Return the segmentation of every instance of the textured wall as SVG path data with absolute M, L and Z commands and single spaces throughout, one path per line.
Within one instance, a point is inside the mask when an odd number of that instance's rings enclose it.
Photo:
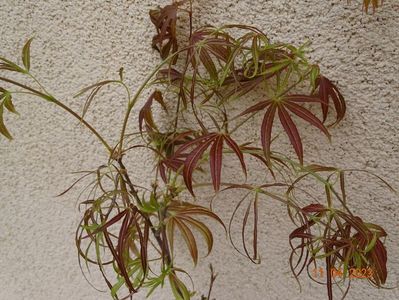
M 195 14 L 204 13 L 200 24 L 247 23 L 261 27 L 272 39 L 300 44 L 308 38 L 312 41 L 312 59 L 320 64 L 323 73 L 337 81 L 348 102 L 348 113 L 345 121 L 332 130 L 333 143 L 319 142 L 321 135 L 310 129 L 304 137 L 306 160 L 347 167 L 364 168 L 378 173 L 398 187 L 399 151 L 398 93 L 399 89 L 399 8 L 397 0 L 387 0 L 386 5 L 373 16 L 362 14 L 358 0 L 349 5 L 345 1 L 331 0 L 226 0 L 220 1 L 200 0 L 195 7 Z M 108 293 L 98 293 L 85 282 L 79 270 L 74 243 L 74 232 L 80 215 L 76 204 L 77 190 L 62 198 L 53 197 L 72 183 L 72 171 L 96 168 L 106 158 L 96 141 L 78 124 L 55 107 L 28 97 L 22 97 L 15 103 L 21 117 L 6 117 L 15 141 L 0 140 L 0 299 L 17 300 L 68 299 L 109 299 Z M 78 100 L 70 96 L 82 87 L 101 79 L 112 77 L 120 66 L 124 66 L 129 83 L 135 89 L 160 58 L 149 48 L 152 32 L 147 13 L 158 1 L 66 1 L 0 0 L 0 56 L 16 57 L 27 38 L 35 34 L 32 52 L 32 70 L 55 95 L 77 109 L 83 104 Z M 255 266 L 234 252 L 220 229 L 216 228 L 216 244 L 213 254 L 204 260 L 192 273 L 199 291 L 206 289 L 209 275 L 207 265 L 212 262 L 220 275 L 214 290 L 216 299 L 240 299 L 244 296 L 249 299 L 326 299 L 325 289 L 304 277 L 302 281 L 304 291 L 300 293 L 287 264 L 289 252 L 287 235 L 293 229 L 286 225 L 285 208 L 265 201 L 261 221 L 261 249 L 263 264 Z M 355 197 L 350 199 L 350 206 L 365 219 L 383 225 L 389 233 L 387 244 L 389 255 L 389 286 L 397 286 L 399 277 L 399 211 L 398 200 L 375 183 L 361 178 L 349 188 Z M 102 99 L 97 101 L 88 117 L 111 141 L 116 141 L 125 104 L 117 98 L 123 92 L 107 90 Z M 364 281 L 357 279 L 347 299 L 399 299 L 399 290 L 375 290 Z M 217 210 L 226 220 L 236 199 L 231 195 L 217 201 Z M 138 153 L 129 162 L 131 167 L 142 171 L 151 158 L 148 154 Z M 145 171 L 136 173 L 134 179 L 144 183 L 152 179 Z M 91 278 L 101 290 L 105 288 L 101 280 L 94 271 Z M 173 299 L 166 288 L 154 299 Z M 257 133 L 258 127 L 252 127 L 247 131 Z

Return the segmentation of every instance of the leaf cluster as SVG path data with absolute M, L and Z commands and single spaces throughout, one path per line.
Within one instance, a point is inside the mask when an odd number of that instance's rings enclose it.
M 98 139 L 109 155 L 107 160 L 94 170 L 78 172 L 80 176 L 60 197 L 76 186 L 86 184 L 79 197 L 82 218 L 76 232 L 76 244 L 81 268 L 95 266 L 102 275 L 113 299 L 131 299 L 139 290 L 146 288 L 148 297 L 168 280 L 173 296 L 179 300 L 187 300 L 195 297 L 194 287 L 189 288 L 190 275 L 175 262 L 181 251 L 187 251 L 195 265 L 200 261 L 202 252 L 209 256 L 214 244 L 214 228 L 207 222 L 214 221 L 224 229 L 234 249 L 256 264 L 262 262 L 258 248 L 259 230 L 263 202 L 273 200 L 287 207 L 287 217 L 296 227 L 289 236 L 292 252 L 289 259 L 291 269 L 296 278 L 311 266 L 324 261 L 328 270 L 343 267 L 345 280 L 351 267 L 371 267 L 374 272 L 369 282 L 381 288 L 387 281 L 387 252 L 383 242 L 387 234 L 381 226 L 369 223 L 351 213 L 349 199 L 357 195 L 348 195 L 345 188 L 345 174 L 352 171 L 306 163 L 305 151 L 306 141 L 302 140 L 300 120 L 317 129 L 330 140 L 332 127 L 345 120 L 346 102 L 337 85 L 307 58 L 308 43 L 299 46 L 271 41 L 267 35 L 256 27 L 240 24 L 193 28 L 191 0 L 176 2 L 150 11 L 150 22 L 156 27 L 151 46 L 158 51 L 162 61 L 133 95 L 124 79 L 123 68 L 119 69 L 119 78 L 102 80 L 81 90 L 75 97 L 86 95 L 81 113 L 76 112 L 48 92 L 31 72 L 30 50 L 32 39 L 28 40 L 22 50 L 22 66 L 0 56 L 0 71 L 9 74 L 20 73 L 31 81 L 26 85 L 7 77 L 0 77 L 7 88 L 0 88 L 0 134 L 11 140 L 11 135 L 4 123 L 3 112 L 17 113 L 13 104 L 14 96 L 21 93 L 40 98 L 57 106 L 80 122 Z M 112 145 L 84 118 L 103 88 L 111 85 L 121 88 L 126 92 L 126 111 L 117 143 Z M 132 180 L 143 171 L 130 168 L 131 154 L 144 149 L 152 153 L 153 163 L 147 167 L 154 175 L 151 186 Z M 236 204 L 227 227 L 214 209 L 213 201 L 217 196 L 229 191 L 246 193 Z M 236 159 L 242 170 L 243 177 L 235 176 L 233 182 L 225 182 L 223 162 Z M 265 168 L 265 178 L 258 184 L 251 179 L 248 161 L 251 157 Z M 259 115 L 262 119 L 258 126 L 258 138 L 254 142 L 239 132 Z M 195 203 L 197 188 L 212 188 L 215 193 L 209 202 L 209 207 Z M 179 37 L 177 28 L 181 12 L 189 15 L 188 33 Z M 282 136 L 288 138 L 295 156 L 277 150 L 276 142 Z M 140 99 L 144 102 L 139 109 L 137 129 L 131 131 L 129 120 Z M 303 183 L 306 178 L 315 178 L 315 186 L 321 186 L 325 193 L 321 197 Z M 160 125 L 153 112 L 154 106 L 160 106 L 170 116 Z M 212 267 L 209 292 L 201 298 L 210 300 L 216 275 Z M 326 282 L 328 298 L 333 299 L 333 279 L 329 275 Z M 365 9 L 378 7 L 379 1 L 365 1 Z M 207 173 L 211 179 L 201 183 L 196 175 Z M 234 226 L 238 223 L 241 227 L 238 245 Z M 203 239 L 206 249 L 202 251 L 198 237 Z M 235 113 L 236 103 L 245 108 Z M 388 189 L 393 190 L 385 181 L 377 177 Z M 175 242 L 180 236 L 183 246 Z M 299 197 L 298 190 L 306 195 Z M 19 90 L 8 89 L 9 85 Z

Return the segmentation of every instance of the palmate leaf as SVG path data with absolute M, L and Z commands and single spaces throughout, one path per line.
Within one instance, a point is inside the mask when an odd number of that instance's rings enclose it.
M 320 259 L 325 259 L 326 263 L 327 285 L 328 300 L 333 300 L 331 271 L 333 268 L 338 269 L 343 269 L 343 274 L 344 278 L 348 277 L 348 271 L 352 268 L 362 269 L 363 268 L 370 268 L 372 272 L 371 276 L 367 277 L 369 281 L 379 287 L 385 283 L 387 276 L 387 253 L 385 247 L 380 239 L 385 237 L 387 234 L 380 226 L 370 223 L 366 223 L 359 217 L 337 210 L 333 211 L 326 207 L 318 203 L 314 203 L 302 208 L 301 215 L 302 225 L 293 231 L 289 237 L 292 250 L 290 258 L 290 265 L 295 277 L 299 276 L 304 269 Z M 294 246 L 294 240 L 300 240 L 299 244 Z M 297 261 L 294 265 L 294 256 L 297 255 Z M 298 272 L 294 272 L 298 266 L 300 267 Z
M 214 213 L 210 210 L 204 207 L 186 202 L 172 201 L 168 205 L 166 211 L 166 216 L 165 221 L 168 238 L 172 252 L 174 243 L 175 230 L 178 228 L 187 246 L 194 263 L 196 265 L 198 261 L 198 250 L 197 243 L 191 228 L 196 229 L 203 237 L 207 245 L 207 255 L 211 252 L 213 245 L 213 235 L 209 228 L 202 222 L 192 216 L 203 216 L 208 217 L 217 221 L 226 229 L 222 220 Z
M 179 172 L 178 171 L 184 164 L 187 155 L 183 154 L 178 157 L 176 156 L 164 159 L 161 160 L 158 165 L 159 172 L 161 177 L 164 182 L 167 182 L 166 170 L 169 169 L 175 172 Z
M 241 68 L 237 70 L 235 70 L 235 74 L 226 78 L 223 82 L 222 86 L 226 86 L 230 89 L 224 94 L 224 97 L 228 98 L 232 96 L 241 97 L 250 92 L 273 77 L 285 70 L 289 66 L 289 62 L 280 63 L 276 62 L 274 63 L 270 63 L 260 67 L 264 67 L 267 71 L 261 72 L 262 73 L 257 75 L 248 77 L 249 76 L 244 75 L 244 69 Z
M 219 190 L 221 182 L 221 175 L 224 141 L 230 149 L 235 153 L 239 160 L 243 171 L 246 177 L 246 167 L 242 151 L 238 145 L 228 134 L 218 133 L 208 133 L 182 145 L 175 151 L 174 158 L 178 158 L 185 154 L 186 156 L 183 169 L 183 176 L 186 186 L 190 193 L 194 196 L 192 181 L 192 177 L 194 170 L 198 167 L 197 164 L 202 157 L 206 150 L 210 147 L 209 157 L 212 181 L 215 191 Z
M 126 285 L 130 295 L 136 293 L 143 283 L 148 269 L 148 262 L 147 251 L 149 240 L 150 223 L 133 205 L 121 211 L 111 218 L 109 217 L 109 213 L 105 214 L 94 205 L 86 210 L 76 234 L 76 242 L 79 252 L 79 256 L 83 258 L 86 262 L 97 264 L 114 298 L 118 300 L 117 294 L 122 285 Z M 107 264 L 112 264 L 117 274 L 118 280 L 117 284 L 111 284 L 103 268 Z M 102 262 L 100 251 L 100 247 L 110 253 L 111 260 L 106 262 Z M 95 245 L 96 249 L 96 257 L 92 259 L 88 257 L 90 247 Z M 82 249 L 83 242 L 89 238 L 91 242 L 86 250 Z M 119 232 L 115 235 L 110 228 L 119 228 Z M 134 280 L 130 277 L 139 270 L 139 273 Z M 99 217 L 103 222 L 97 223 Z M 88 234 L 84 236 L 84 231 Z
M 170 82 L 179 86 L 179 99 L 181 99 L 185 108 L 189 102 L 193 103 L 195 100 L 204 103 L 211 99 L 220 83 L 221 80 L 219 75 L 222 71 L 223 67 L 227 65 L 234 45 L 232 37 L 223 31 L 210 26 L 206 26 L 200 28 L 192 33 L 189 40 L 189 44 L 187 48 L 184 52 L 186 59 L 182 72 L 166 72 L 161 69 L 162 77 L 168 76 Z M 201 82 L 209 82 L 212 86 L 210 89 L 208 85 Z
M 270 44 L 267 37 L 261 33 L 253 32 L 243 36 L 240 41 L 244 43 L 252 39 L 251 47 L 243 55 L 245 59 L 243 66 L 237 67 L 233 66 L 232 75 L 228 76 L 223 82 L 223 86 L 228 86 L 230 90 L 225 95 L 225 97 L 229 97 L 233 95 L 240 97 L 246 94 L 275 76 L 280 74 L 295 62 L 295 56 L 282 46 L 278 45 L 274 45 Z
M 181 269 L 175 268 L 172 270 L 176 272 L 170 272 L 168 276 L 169 281 L 172 292 L 176 300 L 188 300 L 192 299 L 192 296 L 194 296 L 195 292 L 190 292 L 189 290 L 183 281 L 179 279 L 176 273 L 177 272 L 181 272 L 187 275 L 189 274 Z
M 231 244 L 237 252 L 246 257 L 252 262 L 256 264 L 260 264 L 261 260 L 258 249 L 259 201 L 261 194 L 280 200 L 284 200 L 271 192 L 268 192 L 267 189 L 277 187 L 286 186 L 286 184 L 278 183 L 273 183 L 269 184 L 265 184 L 258 186 L 253 186 L 249 184 L 230 184 L 221 191 L 224 191 L 234 189 L 239 189 L 247 191 L 235 207 L 230 219 L 228 227 L 228 233 Z M 241 234 L 241 240 L 243 251 L 241 251 L 233 240 L 233 222 L 236 221 L 238 213 L 240 208 L 245 207 L 245 202 L 248 202 L 242 219 Z M 252 214 L 252 238 L 249 244 L 246 232 L 247 233 L 249 225 L 248 222 Z M 253 249 L 251 254 L 249 248 Z M 249 196 L 253 193 L 253 198 Z
M 158 161 L 157 166 L 158 171 L 162 179 L 166 183 L 167 181 L 166 170 L 169 169 L 176 172 L 182 167 L 187 156 L 187 154 L 183 153 L 178 155 L 174 153 L 174 149 L 182 145 L 195 139 L 195 133 L 190 130 L 182 132 L 165 133 L 155 132 L 157 133 L 151 132 L 152 140 L 157 152 L 159 157 Z
M 154 25 L 156 27 L 157 33 L 153 38 L 152 43 L 152 47 L 158 51 L 162 59 L 166 59 L 170 54 L 178 51 L 178 46 L 176 33 L 177 19 L 177 15 L 178 7 L 186 2 L 186 0 L 182 1 L 172 3 L 174 4 L 167 5 L 164 7 L 149 11 L 151 21 Z M 177 60 L 177 56 L 175 56 L 172 61 L 175 64 Z
M 331 98 L 336 112 L 336 120 L 332 125 L 339 123 L 345 115 L 346 111 L 346 104 L 344 98 L 336 86 L 327 78 L 321 75 L 320 74 L 316 81 L 316 87 L 318 87 L 318 96 L 321 101 L 321 105 L 323 116 L 323 123 L 325 122 L 327 117 L 330 105 L 329 104 Z
M 266 35 L 258 30 L 250 26 L 230 25 L 221 30 L 210 26 L 206 26 L 197 30 L 192 34 L 187 55 L 187 64 L 185 69 L 193 70 L 193 76 L 194 82 L 197 77 L 204 79 L 213 83 L 213 92 L 222 95 L 222 99 L 227 99 L 232 96 L 241 96 L 247 93 L 277 74 L 281 72 L 293 62 L 294 58 L 293 54 L 285 49 L 280 49 L 280 45 L 271 45 Z M 226 29 L 237 29 L 244 30 L 247 32 L 237 39 L 233 38 Z M 191 89 L 190 100 L 193 101 L 199 97 L 194 97 L 194 84 L 191 82 Z M 209 101 L 211 97 L 208 95 L 202 103 Z
M 250 28 L 245 28 L 249 31 L 238 39 L 241 45 L 236 47 L 234 53 L 239 52 L 233 65 L 233 74 L 227 77 L 224 84 L 230 87 L 224 96 L 229 97 L 233 95 L 240 97 L 251 91 L 262 84 L 262 87 L 271 85 L 274 85 L 274 81 L 270 80 L 273 77 L 280 79 L 293 74 L 301 76 L 304 69 L 309 67 L 309 63 L 304 56 L 306 44 L 298 48 L 291 45 L 278 43 L 271 43 L 265 34 Z
M 208 78 L 215 81 L 218 81 L 218 70 L 217 65 L 223 65 L 227 63 L 230 58 L 234 42 L 233 38 L 229 35 L 221 31 L 217 31 L 214 27 L 206 26 L 195 31 L 192 35 L 189 42 L 190 47 L 187 54 L 188 58 L 187 63 L 191 65 L 194 73 L 199 74 L 199 69 L 200 63 L 205 68 Z
M 370 223 L 366 223 L 359 217 L 350 216 L 339 211 L 338 216 L 342 218 L 353 230 L 358 231 L 352 236 L 353 241 L 356 246 L 356 251 L 351 256 L 346 258 L 349 263 L 357 268 L 370 267 L 373 271 L 372 277 L 367 278 L 371 282 L 378 287 L 380 287 L 385 284 L 387 277 L 387 251 L 383 243 L 380 239 L 385 237 L 388 235 L 381 226 Z M 359 255 L 362 259 L 357 262 L 355 255 L 358 252 L 363 255 Z
M 162 93 L 160 91 L 156 90 L 150 96 L 144 105 L 141 109 L 139 113 L 139 127 L 141 134 L 143 130 L 143 122 L 145 123 L 147 131 L 151 132 L 158 129 L 153 119 L 152 110 L 152 105 L 154 100 L 158 102 L 166 112 L 167 108 L 165 103 L 163 99 Z
M 290 114 L 291 113 L 301 118 L 319 129 L 330 139 L 330 135 L 327 129 L 317 117 L 307 109 L 297 103 L 321 103 L 321 101 L 318 97 L 303 95 L 290 95 L 277 100 L 266 100 L 258 103 L 250 107 L 239 115 L 244 115 L 266 109 L 261 126 L 261 142 L 267 161 L 270 161 L 273 123 L 277 113 L 279 120 L 291 143 L 298 157 L 301 164 L 303 164 L 303 148 L 301 138 L 297 128 Z

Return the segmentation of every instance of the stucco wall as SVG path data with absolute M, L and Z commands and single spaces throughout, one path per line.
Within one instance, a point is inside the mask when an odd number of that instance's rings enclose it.
M 348 112 L 346 119 L 332 131 L 333 141 L 329 144 L 315 131 L 310 130 L 304 135 L 306 160 L 345 167 L 364 168 L 378 173 L 398 188 L 399 150 L 398 92 L 399 88 L 399 6 L 397 0 L 387 0 L 384 7 L 372 17 L 361 12 L 359 0 L 349 5 L 339 0 L 242 0 L 226 0 L 220 1 L 200 0 L 195 6 L 195 15 L 203 14 L 199 24 L 245 23 L 256 25 L 269 34 L 272 39 L 299 44 L 309 38 L 312 42 L 312 59 L 320 64 L 324 74 L 336 80 L 347 100 Z M 107 158 L 94 139 L 72 119 L 53 106 L 30 97 L 21 97 L 15 103 L 21 116 L 5 118 L 16 140 L 10 142 L 0 139 L 0 298 L 9 300 L 76 299 L 109 299 L 109 293 L 98 293 L 85 282 L 78 267 L 73 234 L 80 216 L 76 204 L 77 190 L 65 197 L 55 198 L 75 178 L 69 172 L 95 168 Z M 147 15 L 148 10 L 156 5 L 158 1 L 46 1 L 0 0 L 0 56 L 17 57 L 27 37 L 35 36 L 32 48 L 32 70 L 55 95 L 78 110 L 83 102 L 70 96 L 82 87 L 115 74 L 120 66 L 124 66 L 127 78 L 133 89 L 140 85 L 146 75 L 159 60 L 158 55 L 149 48 L 153 30 Z M 220 229 L 216 227 L 215 250 L 192 274 L 199 292 L 206 289 L 209 275 L 207 265 L 211 261 L 219 274 L 214 290 L 215 299 L 326 299 L 326 290 L 304 277 L 302 294 L 292 277 L 287 262 L 289 253 L 288 234 L 293 229 L 287 225 L 285 207 L 267 202 L 261 215 L 260 248 L 263 264 L 255 266 L 234 252 Z M 389 271 L 388 286 L 397 286 L 399 277 L 399 200 L 375 183 L 361 179 L 349 188 L 355 197 L 349 199 L 353 211 L 368 220 L 382 225 L 388 230 Z M 88 117 L 106 137 L 115 142 L 119 131 L 125 103 L 117 98 L 122 91 L 108 91 L 96 104 Z M 376 290 L 362 280 L 356 280 L 347 299 L 399 299 L 399 290 Z M 129 162 L 131 167 L 141 171 L 134 175 L 139 182 L 149 182 L 151 178 L 144 168 L 151 160 L 151 155 L 138 152 Z M 217 210 L 227 219 L 236 198 L 231 194 L 218 201 Z M 99 288 L 106 289 L 94 268 L 91 278 Z M 154 299 L 172 299 L 168 289 L 157 293 Z M 254 127 L 250 130 L 255 134 L 259 129 Z

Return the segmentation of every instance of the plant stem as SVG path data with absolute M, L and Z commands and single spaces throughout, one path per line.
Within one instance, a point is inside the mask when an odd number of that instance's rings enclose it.
M 86 121 L 80 116 L 71 109 L 56 99 L 54 98 L 52 102 L 54 103 L 68 112 L 76 118 L 86 126 L 100 141 L 105 147 L 108 151 L 110 153 L 112 153 L 112 149 L 100 134 Z
M 172 268 L 172 274 L 177 275 L 173 269 L 172 259 L 170 251 L 164 226 L 163 227 L 163 222 L 165 210 L 162 210 L 160 217 L 160 224 L 162 224 L 161 232 L 157 231 L 152 223 L 148 214 L 143 212 L 142 214 L 149 226 L 160 248 L 161 248 L 162 258 L 166 260 L 166 264 Z M 131 193 L 137 202 L 141 205 L 141 201 L 135 188 L 129 176 L 126 168 L 122 160 L 121 156 L 117 161 L 122 171 L 121 173 L 128 185 Z M 178 292 L 181 293 L 181 291 Z
M 0 81 L 2 81 L 7 82 L 25 89 L 28 90 L 32 92 L 36 95 L 43 98 L 48 101 L 52 101 L 52 99 L 53 97 L 38 91 L 23 84 L 19 83 L 15 81 L 4 77 L 0 77 Z
M 217 276 L 218 275 L 214 273 L 213 267 L 210 263 L 211 276 L 210 277 L 210 285 L 207 297 L 207 300 L 211 300 L 211 294 L 214 282 L 215 282 Z
M 286 94 L 300 83 L 302 82 L 304 78 L 305 78 L 310 74 L 311 70 L 310 70 L 300 77 L 300 79 L 298 80 L 282 92 L 276 95 L 275 98 L 278 98 Z M 250 119 L 260 111 L 257 111 L 253 113 L 248 117 L 241 122 L 230 131 L 230 135 L 231 134 L 237 130 L 243 125 Z M 241 116 L 239 115 L 238 115 L 229 120 L 231 121 L 230 122 Z
M 255 112 L 253 113 L 249 116 L 234 127 L 229 133 L 230 134 L 234 133 L 237 130 L 243 125 L 247 123 L 248 120 L 255 116 L 258 112 Z M 235 119 L 234 117 L 233 119 Z M 230 121 L 232 121 L 231 119 Z
M 7 82 L 20 87 L 31 92 L 37 96 L 38 96 L 46 100 L 55 104 L 63 109 L 73 116 L 85 125 L 101 142 L 110 153 L 112 153 L 112 149 L 100 134 L 86 121 L 78 114 L 61 102 L 51 95 L 46 94 L 36 90 L 30 87 L 12 80 L 7 78 L 1 77 L 0 76 L 0 81 L 2 81 Z
M 121 132 L 119 144 L 119 153 L 122 153 L 124 137 L 126 130 L 131 111 L 138 100 L 141 94 L 149 82 L 153 77 L 161 68 L 164 64 L 176 55 L 179 53 L 175 52 L 167 58 L 152 71 L 150 75 L 146 78 L 144 82 L 140 87 L 134 96 L 133 99 L 129 100 L 127 110 L 124 119 Z
M 142 212 L 143 215 L 148 223 L 153 234 L 157 242 L 165 256 L 167 264 L 171 264 L 172 261 L 170 251 L 167 242 L 166 234 L 164 234 L 164 230 L 162 230 L 162 237 L 161 239 L 160 233 L 156 230 L 151 221 L 147 213 Z M 138 193 L 133 184 L 129 176 L 126 168 L 124 164 L 123 165 L 122 157 L 117 160 L 118 163 L 121 168 L 121 173 L 124 178 L 130 189 L 130 193 L 132 194 L 136 201 L 139 205 L 143 205 L 138 195 Z M 163 218 L 161 218 L 162 222 Z

